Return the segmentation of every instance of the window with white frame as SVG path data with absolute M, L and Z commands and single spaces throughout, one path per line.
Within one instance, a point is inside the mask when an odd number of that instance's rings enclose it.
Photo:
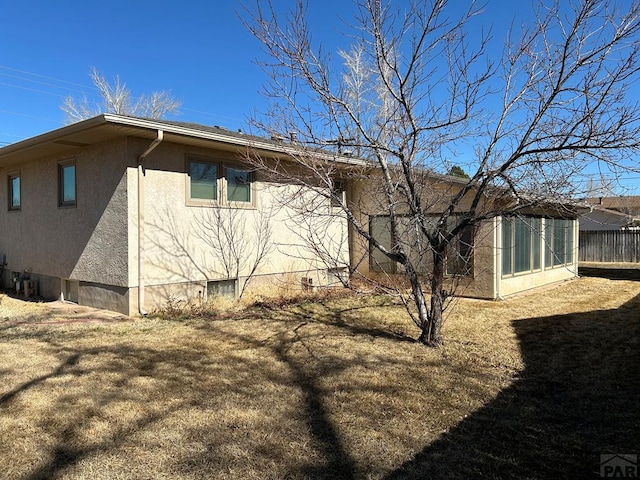
M 570 219 L 558 219 L 527 216 L 519 217 L 503 217 L 501 225 L 502 234 L 502 275 L 506 276 L 538 271 L 542 270 L 542 260 L 544 251 L 544 267 L 549 268 L 573 263 L 573 229 L 574 221 Z
M 254 201 L 253 180 L 253 171 L 236 165 L 226 165 L 221 162 L 198 157 L 189 157 L 187 161 L 188 191 L 188 200 L 194 204 L 239 206 L 252 205 Z
M 542 229 L 542 219 L 538 217 L 514 217 L 514 218 L 502 218 L 502 274 L 507 275 L 531 272 L 541 269 L 541 251 Z
M 545 220 L 545 268 L 551 268 L 573 263 L 574 237 L 573 227 L 574 221 L 567 219 L 549 218 Z

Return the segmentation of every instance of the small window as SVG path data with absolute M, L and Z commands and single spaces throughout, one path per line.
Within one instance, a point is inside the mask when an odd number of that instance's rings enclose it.
M 210 298 L 214 296 L 235 297 L 236 295 L 236 287 L 237 279 L 228 279 L 230 280 L 208 281 L 207 284 L 207 298 Z
M 251 171 L 236 168 L 226 167 L 227 197 L 228 202 L 251 202 Z
M 219 169 L 218 164 L 201 161 L 190 160 L 188 163 L 188 171 L 190 182 L 190 198 L 200 200 L 217 200 L 218 185 L 218 173 Z
M 465 226 L 450 243 L 447 258 L 446 271 L 448 275 L 463 276 L 473 276 L 474 256 L 474 248 L 475 226 Z
M 344 201 L 344 196 L 345 192 L 344 183 L 341 181 L 333 181 L 333 187 L 331 190 L 331 207 L 341 207 Z
M 9 200 L 8 204 L 9 206 L 9 210 L 21 210 L 21 199 L 20 178 L 20 174 L 9 175 L 8 184 Z
M 59 164 L 59 206 L 76 206 L 76 168 L 74 163 Z

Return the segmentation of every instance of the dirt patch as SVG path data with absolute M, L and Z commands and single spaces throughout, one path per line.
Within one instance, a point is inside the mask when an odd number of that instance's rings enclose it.
M 96 322 L 120 322 L 133 320 L 132 318 L 116 312 L 78 305 L 71 302 L 26 300 L 19 297 L 0 293 L 0 320 L 9 321 L 14 325 L 69 323 Z

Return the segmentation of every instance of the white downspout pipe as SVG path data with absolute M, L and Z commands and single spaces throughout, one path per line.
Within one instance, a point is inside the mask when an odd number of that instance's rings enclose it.
M 502 275 L 502 255 L 504 255 L 504 245 L 502 245 L 502 216 L 493 218 L 494 225 L 493 226 L 493 245 L 495 250 L 494 255 L 494 299 L 501 300 L 501 294 L 500 290 Z
M 148 315 L 144 308 L 144 291 L 145 287 L 144 280 L 144 212 L 145 205 L 144 186 L 144 181 L 145 171 L 143 163 L 144 159 L 163 141 L 163 131 L 158 129 L 156 137 L 144 153 L 139 156 L 137 164 L 137 189 L 138 211 L 138 303 L 138 307 L 139 313 L 143 316 Z

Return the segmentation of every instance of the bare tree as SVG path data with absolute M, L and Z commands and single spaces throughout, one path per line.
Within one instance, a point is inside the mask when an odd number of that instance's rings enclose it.
M 274 248 L 272 238 L 271 217 L 273 212 L 269 209 L 258 212 L 234 208 L 209 208 L 202 211 L 193 229 L 193 234 L 203 242 L 208 248 L 208 255 L 212 256 L 222 268 L 221 274 L 227 279 L 238 279 L 242 276 L 244 280 L 237 295 L 241 298 L 260 267 L 265 261 Z M 252 224 L 247 226 L 247 220 Z
M 152 265 L 170 275 L 178 281 L 192 282 L 194 278 L 223 280 L 237 280 L 239 287 L 238 296 L 241 298 L 250 284 L 275 248 L 272 238 L 272 217 L 276 208 L 251 209 L 215 207 L 211 206 L 199 209 L 190 220 L 178 218 L 168 209 L 158 211 L 156 216 L 163 220 L 151 224 L 152 229 L 148 238 L 152 246 L 148 253 Z
M 101 113 L 111 113 L 125 115 L 132 115 L 155 119 L 159 119 L 176 110 L 182 104 L 165 91 L 158 91 L 135 98 L 124 82 L 116 75 L 112 83 L 108 79 L 93 66 L 90 72 L 90 77 L 100 97 L 98 101 L 92 103 L 85 94 L 79 99 L 69 96 L 64 98 L 61 108 L 66 115 L 67 124 L 90 118 Z
M 511 28 L 505 35 L 504 50 L 496 49 L 489 35 L 477 32 L 482 13 L 474 2 L 460 14 L 460 4 L 443 0 L 396 2 L 377 0 L 355 0 L 356 14 L 350 34 L 354 46 L 338 52 L 344 63 L 332 65 L 330 53 L 312 43 L 303 0 L 283 18 L 270 2 L 256 1 L 255 8 L 247 9 L 246 26 L 262 44 L 268 59 L 261 64 L 270 77 L 264 91 L 271 104 L 267 113 L 254 119 L 255 128 L 274 136 L 296 131 L 298 144 L 289 151 L 295 168 L 254 158 L 254 163 L 271 175 L 291 179 L 329 198 L 339 175 L 347 175 L 352 182 L 368 182 L 379 187 L 356 204 L 334 199 L 355 233 L 370 246 L 375 256 L 398 265 L 408 282 L 410 294 L 405 298 L 409 313 L 421 332 L 419 341 L 432 346 L 440 344 L 443 313 L 452 290 L 445 288 L 446 261 L 454 245 L 464 245 L 469 232 L 491 217 L 513 213 L 553 200 L 562 203 L 576 194 L 574 179 L 588 164 L 598 164 L 614 172 L 631 166 L 624 159 L 633 158 L 640 148 L 640 108 L 630 95 L 632 84 L 638 80 L 639 64 L 640 3 L 631 0 L 621 5 L 601 0 L 541 1 L 521 29 Z M 337 162 L 319 159 L 316 149 L 330 150 L 333 145 L 336 156 L 354 150 L 365 162 L 340 171 Z M 469 179 L 438 177 L 450 169 L 450 157 L 464 151 Z M 371 232 L 369 220 L 358 215 L 361 208 L 384 219 L 390 242 L 383 242 Z M 420 268 L 427 258 L 431 269 L 424 275 Z

